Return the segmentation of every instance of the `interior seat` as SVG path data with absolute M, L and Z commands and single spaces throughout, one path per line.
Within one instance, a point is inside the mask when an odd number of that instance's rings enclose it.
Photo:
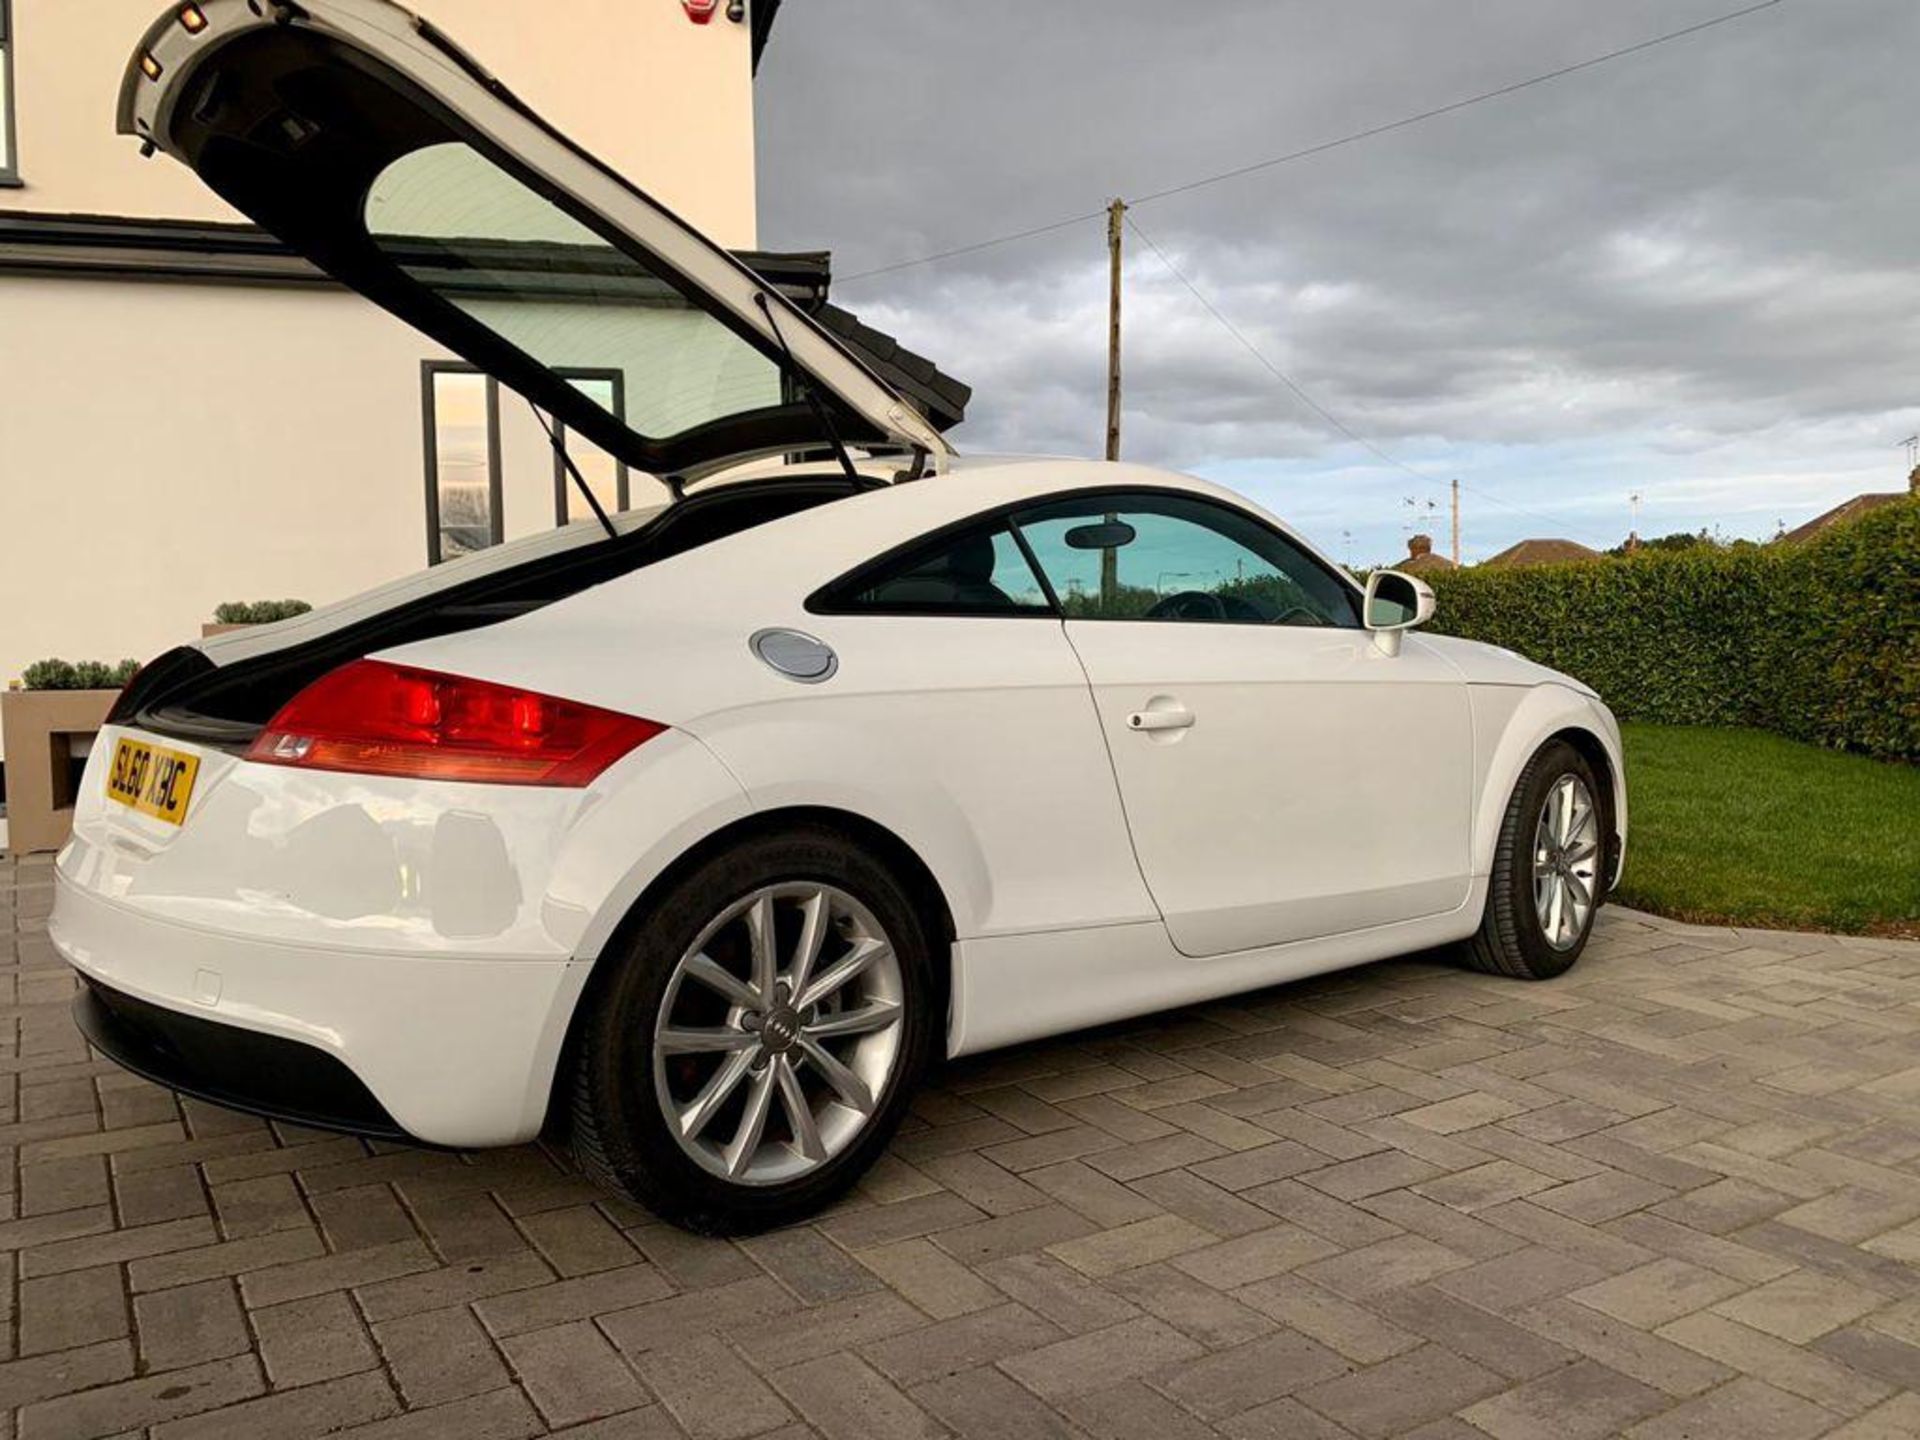
M 930 555 L 906 571 L 877 583 L 867 595 L 874 604 L 983 610 L 1012 610 L 1019 607 L 992 579 L 997 557 L 991 534 L 975 534 L 963 538 Z

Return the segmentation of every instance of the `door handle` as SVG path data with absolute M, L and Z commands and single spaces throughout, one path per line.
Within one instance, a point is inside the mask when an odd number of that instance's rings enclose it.
M 1176 706 L 1133 712 L 1127 716 L 1127 724 L 1130 730 L 1145 732 L 1157 732 L 1179 730 L 1191 727 L 1195 722 L 1195 715 L 1183 706 Z

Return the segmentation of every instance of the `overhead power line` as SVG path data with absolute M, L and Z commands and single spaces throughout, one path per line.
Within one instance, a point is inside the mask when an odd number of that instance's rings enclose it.
M 1441 483 L 1441 478 L 1405 462 L 1359 432 L 1323 404 L 1273 361 L 1180 269 L 1161 246 L 1128 213 L 1125 224 L 1149 249 L 1161 265 L 1191 296 L 1247 353 L 1306 407 L 1344 437 L 1385 464 L 1430 485 Z M 1562 529 L 1568 528 L 1564 519 L 1556 519 L 1515 504 L 1481 488 L 1460 482 L 1461 488 L 1496 505 Z M 1602 550 L 1611 542 L 1596 542 L 1590 533 L 1582 537 Z
M 1759 0 L 1740 9 L 1512 83 L 1298 149 L 1138 196 L 1128 201 L 1131 206 L 1144 205 L 1272 169 L 1375 138 L 1578 74 L 1745 18 L 1783 4 L 1787 0 Z M 842 285 L 979 252 L 1105 218 L 1105 206 L 1072 216 L 948 249 L 838 277 L 836 283 Z
M 1105 217 L 1105 207 L 1094 211 L 928 255 L 889 264 L 835 278 L 833 284 L 842 285 L 954 258 L 1055 232 Z
M 1171 259 L 1153 238 L 1129 215 L 1127 224 L 1173 278 L 1179 282 L 1205 311 L 1265 369 L 1303 404 L 1345 437 L 1389 465 L 1425 481 L 1433 478 L 1400 460 L 1355 431 L 1270 360 L 1235 323 L 1210 300 Z
M 1552 517 L 1516 504 L 1479 487 L 1469 485 L 1462 481 L 1461 488 L 1469 493 L 1510 511 L 1551 525 L 1561 530 L 1569 529 L 1565 519 Z M 1573 534 L 1595 549 L 1605 551 L 1619 542 L 1596 537 L 1591 531 L 1575 530 Z
M 1324 142 L 1140 196 L 1128 203 L 1142 205 L 1291 163 L 1403 129 L 1580 73 L 1738 20 L 1785 3 L 1785 0 L 1760 0 L 1741 9 L 1495 89 Z

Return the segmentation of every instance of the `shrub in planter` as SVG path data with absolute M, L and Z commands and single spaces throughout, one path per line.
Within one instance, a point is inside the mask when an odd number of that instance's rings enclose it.
M 313 607 L 306 601 L 294 599 L 245 602 L 225 602 L 216 607 L 214 618 L 216 623 L 226 625 L 265 624 L 276 622 L 309 612 Z
M 31 691 L 119 689 L 127 684 L 139 667 L 139 661 L 127 659 L 113 665 L 98 661 L 73 662 L 56 658 L 35 662 L 26 667 L 22 676 L 24 688 Z

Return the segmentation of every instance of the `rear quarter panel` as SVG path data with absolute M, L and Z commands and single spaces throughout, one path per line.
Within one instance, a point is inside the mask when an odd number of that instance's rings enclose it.
M 734 778 L 752 813 L 794 806 L 842 809 L 894 832 L 935 872 L 961 934 L 989 934 L 1157 918 L 1134 861 L 1102 737 L 1079 665 L 1057 620 L 813 615 L 806 600 L 824 584 L 894 547 L 971 514 L 1099 479 L 1213 488 L 1156 472 L 1071 462 L 1028 462 L 891 487 L 809 510 L 658 563 L 501 625 L 401 647 L 382 657 L 557 694 L 660 721 L 699 741 Z M 594 887 L 609 887 L 582 935 L 582 954 L 595 953 L 672 848 L 692 843 L 729 820 L 719 809 L 687 826 L 635 813 L 622 831 L 613 824 L 618 798 L 609 801 L 605 848 L 636 845 L 627 874 L 611 880 L 612 860 L 567 862 L 566 904 L 591 905 Z M 801 630 L 832 645 L 841 663 L 828 682 L 805 686 L 774 673 L 749 650 L 749 637 L 768 626 Z
M 783 685 L 783 693 L 705 716 L 695 728 L 738 779 L 757 810 L 819 805 L 849 811 L 887 828 L 914 849 L 940 882 L 960 938 L 1158 918 L 1135 862 L 1102 734 L 1079 665 L 1058 622 L 1043 618 L 819 617 L 813 628 L 841 654 L 841 673 L 828 686 Z

